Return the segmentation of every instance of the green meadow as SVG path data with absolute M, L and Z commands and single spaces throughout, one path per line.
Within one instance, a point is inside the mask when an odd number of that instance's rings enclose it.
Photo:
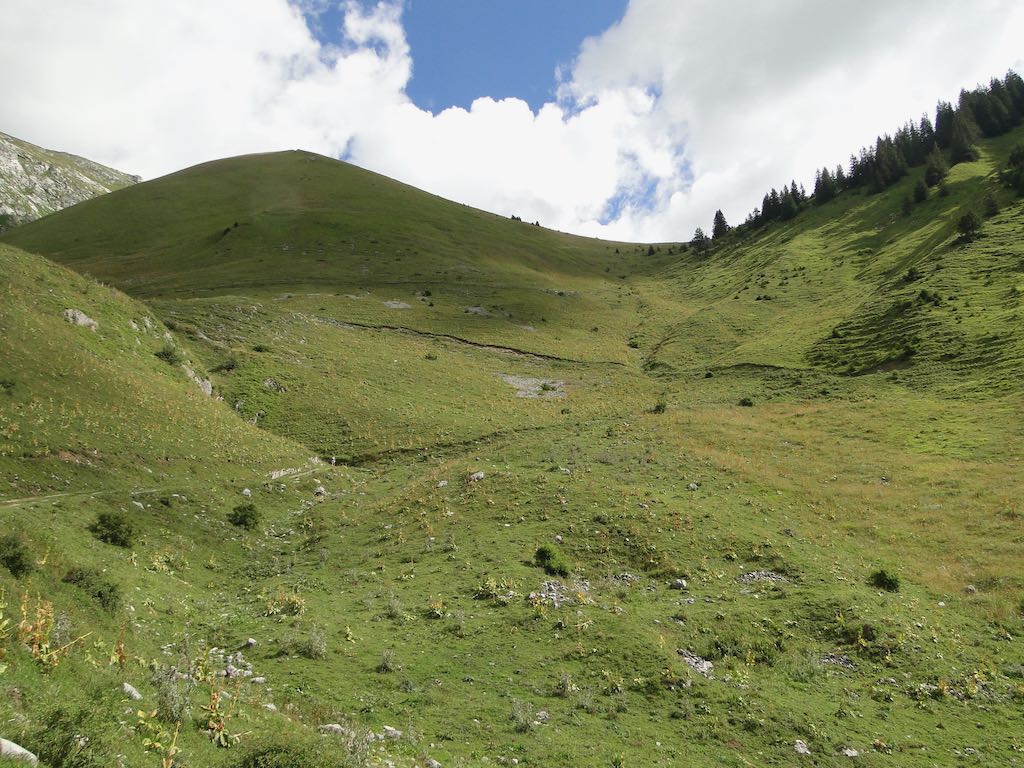
M 1024 203 L 997 179 L 1022 130 L 979 143 L 980 159 L 953 166 L 940 194 L 901 210 L 922 169 L 877 195 L 849 191 L 788 221 L 730 233 L 705 253 L 682 242 L 641 245 L 575 237 L 448 202 L 361 169 L 301 151 L 220 160 L 105 195 L 5 233 L 0 242 L 0 730 L 51 766 L 667 766 L 1024 765 L 1024 324 Z M 957 220 L 993 194 L 999 205 L 972 242 L 958 236 Z M 77 309 L 96 327 L 66 321 L 64 310 Z

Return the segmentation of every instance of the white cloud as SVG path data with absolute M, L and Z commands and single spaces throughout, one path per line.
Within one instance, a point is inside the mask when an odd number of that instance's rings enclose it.
M 915 0 L 871 0 L 853 5 L 806 0 L 725 4 L 708 0 L 632 0 L 623 21 L 585 43 L 572 70 L 562 72 L 559 100 L 533 113 L 523 100 L 480 98 L 468 109 L 452 108 L 435 115 L 414 106 L 404 92 L 415 64 L 401 25 L 401 4 L 345 5 L 343 45 L 326 48 L 316 40 L 301 11 L 322 11 L 328 0 L 230 0 L 163 3 L 152 0 L 53 0 L 41 11 L 37 0 L 0 0 L 0 66 L 7 84 L 0 106 L 0 130 L 151 177 L 216 157 L 297 147 L 339 156 L 452 199 L 570 231 L 639 240 L 684 240 L 720 206 L 732 221 L 741 220 L 767 189 L 794 177 L 807 183 L 819 164 L 836 164 L 879 133 L 934 107 L 935 100 L 1020 63 L 1018 40 L 1024 39 L 1024 9 L 1012 0 L 935 0 L 924 9 Z

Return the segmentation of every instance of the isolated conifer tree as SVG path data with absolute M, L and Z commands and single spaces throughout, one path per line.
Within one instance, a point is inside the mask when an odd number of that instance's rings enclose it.
M 914 202 L 920 203 L 926 201 L 928 197 L 928 186 L 924 180 L 918 180 L 914 188 L 913 195 Z
M 724 236 L 729 232 L 730 228 L 721 210 L 720 209 L 716 211 L 714 216 L 712 234 L 712 239 L 718 239 Z

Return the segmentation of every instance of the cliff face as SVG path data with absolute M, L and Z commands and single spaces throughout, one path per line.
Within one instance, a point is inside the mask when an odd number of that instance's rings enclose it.
M 0 132 L 0 230 L 38 218 L 91 198 L 140 181 L 139 177 L 126 174 L 81 157 L 42 148 Z

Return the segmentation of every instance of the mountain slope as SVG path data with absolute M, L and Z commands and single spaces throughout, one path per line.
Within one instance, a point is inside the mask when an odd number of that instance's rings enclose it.
M 0 230 L 33 220 L 83 201 L 138 182 L 140 177 L 129 175 L 78 156 L 45 149 L 0 132 Z
M 28 578 L 0 573 L 6 595 L 43 594 L 107 644 L 44 674 L 23 644 L 7 641 L 11 697 L 0 696 L 0 723 L 19 723 L 18 739 L 53 758 L 52 733 L 89 734 L 100 766 L 142 755 L 146 727 L 124 722 L 123 679 L 139 687 L 148 708 L 175 694 L 194 705 L 179 729 L 184 762 L 242 768 L 264 738 L 297 752 L 307 744 L 344 764 L 545 765 L 846 766 L 850 749 L 864 765 L 955 766 L 966 756 L 1010 766 L 1020 753 L 1024 618 L 1022 595 L 1024 396 L 1019 372 L 1020 201 L 993 185 L 1012 137 L 982 144 L 983 159 L 955 167 L 945 199 L 936 197 L 902 216 L 900 185 L 878 195 L 845 194 L 788 222 L 720 242 L 708 256 L 674 243 L 656 249 L 575 238 L 460 207 L 340 163 L 298 152 L 215 162 L 106 196 L 12 231 L 5 239 L 128 290 L 134 300 L 16 251 L 7 347 L 19 428 L 38 436 L 7 452 L 5 476 L 34 472 L 34 484 L 0 522 L 27 532 L 38 570 Z M 213 382 L 222 404 L 203 397 L 184 372 L 153 357 L 164 332 L 136 337 L 127 320 L 151 311 Z M 131 554 L 90 537 L 83 517 L 138 500 L 143 534 Z M 134 607 L 105 614 L 62 574 L 76 563 L 108 566 Z M 34 471 L 40 443 L 81 453 L 112 444 L 112 477 L 61 476 L 59 458 Z M 952 221 L 993 190 L 1003 206 L 973 243 L 956 242 Z M 206 710 L 223 691 L 237 704 L 224 728 L 243 742 L 226 750 L 211 746 Z M 78 687 L 107 696 L 94 719 L 52 721 L 56 701 L 74 687 L 72 714 L 90 710 Z M 130 456 L 136 439 L 142 464 L 159 471 L 166 451 L 170 484 L 150 494 Z M 228 662 L 208 648 L 242 649 L 254 676 L 222 677 Z M 133 416 L 120 390 L 164 396 L 151 417 Z M 85 507 L 48 498 L 65 480 L 99 495 Z M 251 530 L 229 524 L 226 514 L 245 500 L 261 518 Z M 96 334 L 61 319 L 67 304 L 99 319 Z M 88 365 L 82 406 L 62 378 Z M 190 670 L 196 689 L 166 683 L 171 665 Z M 131 659 L 120 665 L 114 645 L 120 622 Z M 118 328 L 116 354 L 100 343 L 107 328 Z M 152 719 L 170 735 L 176 718 L 165 712 Z M 274 463 L 299 471 L 274 480 Z M 55 336 L 40 347 L 36 326 Z

